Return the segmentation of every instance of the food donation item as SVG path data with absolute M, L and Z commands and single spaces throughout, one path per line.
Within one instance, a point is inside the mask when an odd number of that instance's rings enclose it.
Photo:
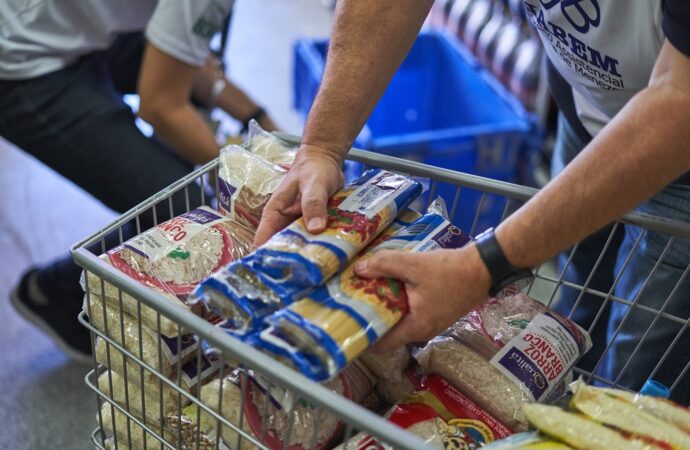
M 393 222 L 397 215 L 422 192 L 421 184 L 401 175 L 381 170 L 370 170 L 359 179 L 333 196 L 329 201 L 327 227 L 321 234 L 311 234 L 307 230 L 301 218 L 275 235 L 255 252 L 231 264 L 200 284 L 194 295 L 207 303 L 215 312 L 228 319 L 225 327 L 235 334 L 242 336 L 261 329 L 263 325 L 263 317 L 303 297 L 342 269 L 352 258 Z
M 364 252 L 340 274 L 305 298 L 273 314 L 267 320 L 273 327 L 263 331 L 260 335 L 257 346 L 276 352 L 276 347 L 283 347 L 284 351 L 277 351 L 291 359 L 293 364 L 306 375 L 316 380 L 328 379 L 334 376 L 393 327 L 406 313 L 408 307 L 404 284 L 399 281 L 385 278 L 367 279 L 357 276 L 354 271 L 354 264 L 366 259 L 383 250 L 398 250 L 412 252 L 423 252 L 445 248 L 458 248 L 469 242 L 469 238 L 445 218 L 445 206 L 439 201 L 432 204 L 427 214 Z M 280 344 L 277 340 L 284 340 L 288 345 Z
M 415 387 L 414 392 L 389 410 L 386 416 L 389 421 L 421 437 L 432 447 L 440 449 L 460 449 L 475 450 L 494 441 L 508 436 L 512 433 L 507 427 L 457 390 L 444 379 L 436 375 L 421 375 L 412 369 L 405 372 Z M 338 448 L 345 450 L 390 449 L 387 444 L 379 443 L 375 437 L 360 433 Z
M 104 402 L 100 410 L 100 417 L 105 432 L 112 436 L 108 444 L 113 448 L 123 449 L 140 450 L 159 447 L 160 443 L 159 439 L 147 431 L 134 421 L 130 419 L 116 407 L 106 402 Z M 175 442 L 175 437 L 167 427 L 164 427 L 162 431 L 162 438 L 169 442 Z M 152 425 L 152 429 L 161 436 L 161 430 L 157 423 Z
M 115 371 L 106 370 L 99 376 L 97 383 L 100 391 L 124 408 L 129 404 L 129 412 L 143 421 L 145 415 L 148 424 L 158 424 L 161 418 L 176 411 L 179 405 L 184 406 L 190 403 L 188 399 L 166 384 L 163 384 L 163 392 L 160 396 L 160 384 L 155 382 L 145 382 L 142 389 L 140 380 L 133 382 L 133 378 L 139 377 L 139 373 L 129 373 L 127 383 L 125 378 Z
M 676 449 L 690 449 L 690 435 L 666 420 L 658 417 L 651 413 L 643 411 L 634 404 L 619 398 L 605 390 L 589 386 L 580 380 L 570 385 L 574 392 L 571 402 L 571 407 L 594 421 L 639 438 L 666 444 Z M 690 426 L 690 422 L 686 422 L 685 427 Z M 679 412 L 677 416 L 683 414 Z
M 204 316 L 204 311 L 189 307 L 187 297 L 202 280 L 228 263 L 247 254 L 253 244 L 253 232 L 236 222 L 219 214 L 208 207 L 201 207 L 174 218 L 140 234 L 101 256 L 103 260 L 125 274 L 159 293 L 172 302 Z M 175 337 L 182 331 L 176 323 L 94 274 L 89 272 L 84 283 L 90 293 L 103 296 L 110 305 L 119 309 L 121 301 L 123 311 L 137 318 L 140 314 L 144 324 L 168 337 Z
M 521 292 L 501 299 L 490 299 L 461 319 L 440 336 L 434 339 L 414 355 L 421 366 L 430 371 L 439 374 L 493 415 L 516 431 L 524 431 L 528 425 L 522 410 L 523 404 L 535 401 L 544 402 L 562 391 L 562 384 L 575 363 L 591 346 L 590 338 L 586 332 L 573 322 L 550 310 Z
M 127 376 L 129 382 L 140 383 L 142 378 L 145 384 L 165 384 L 154 374 L 116 348 L 99 337 L 95 344 L 95 354 L 97 362 L 113 371 Z M 177 371 L 177 363 L 173 366 L 163 366 L 162 370 L 155 362 L 152 366 L 156 371 L 172 381 L 177 383 L 180 387 L 188 392 L 193 392 L 199 382 L 203 385 L 207 381 L 219 371 L 219 362 L 202 354 L 200 364 L 198 364 L 198 354 L 186 363 L 181 365 L 179 375 Z
M 249 130 L 247 139 L 243 146 L 246 149 L 262 157 L 271 163 L 277 165 L 286 169 L 290 168 L 294 161 L 297 153 L 297 147 L 289 144 L 269 132 L 263 130 L 255 120 L 251 120 L 249 124 Z
M 506 438 L 483 447 L 484 450 L 567 450 L 573 448 L 565 444 L 551 439 L 536 432 L 525 432 L 514 434 Z

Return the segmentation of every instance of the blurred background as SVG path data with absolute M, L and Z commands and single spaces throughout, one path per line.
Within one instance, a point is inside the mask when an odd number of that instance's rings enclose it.
M 554 124 L 554 108 L 542 78 L 542 51 L 539 41 L 527 23 L 519 0 L 438 0 L 424 30 L 355 144 L 375 151 L 502 180 L 540 187 L 546 182 Z M 60 255 L 73 243 L 111 221 L 116 216 L 93 198 L 0 138 L 0 248 L 0 313 L 6 320 L 0 328 L 0 401 L 0 449 L 90 449 L 90 434 L 95 423 L 96 399 L 82 381 L 87 368 L 71 362 L 46 337 L 17 316 L 5 299 L 25 269 Z M 224 57 L 230 77 L 270 113 L 281 130 L 299 135 L 318 87 L 327 52 L 334 0 L 237 0 L 232 14 Z M 458 213 L 454 219 L 464 230 L 475 232 L 497 223 L 511 207 L 468 189 L 460 194 Z M 221 143 L 236 135 L 241 125 L 216 110 L 210 114 Z M 437 186 L 436 193 L 446 195 L 451 187 Z M 127 98 L 127 102 L 136 108 L 137 98 Z M 539 285 L 531 294 L 540 297 Z

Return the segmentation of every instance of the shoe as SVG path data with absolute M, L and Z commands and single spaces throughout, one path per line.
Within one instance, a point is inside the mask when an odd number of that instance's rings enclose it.
M 79 323 L 78 315 L 81 310 L 81 298 L 70 302 L 66 299 L 52 299 L 39 287 L 37 276 L 38 270 L 34 269 L 27 272 L 22 278 L 20 282 L 12 291 L 10 295 L 11 304 L 22 317 L 40 329 L 55 341 L 60 349 L 74 361 L 85 364 L 93 363 L 90 332 Z

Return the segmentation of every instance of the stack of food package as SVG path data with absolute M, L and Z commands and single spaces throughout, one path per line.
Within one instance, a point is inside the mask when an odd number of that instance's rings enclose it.
M 523 405 L 524 414 L 537 432 L 521 433 L 487 447 L 493 450 L 543 449 L 570 449 L 616 450 L 639 449 L 651 450 L 658 449 L 690 449 L 690 410 L 665 399 L 633 393 L 628 391 L 590 386 L 579 380 L 571 384 L 572 395 L 567 407 L 536 404 Z
M 368 349 L 408 312 L 404 284 L 392 279 L 365 280 L 354 273 L 354 264 L 383 250 L 419 252 L 464 246 L 471 239 L 448 221 L 443 201 L 438 199 L 422 214 L 407 208 L 424 190 L 417 180 L 383 170 L 370 170 L 330 198 L 326 231 L 311 235 L 300 218 L 251 254 L 252 229 L 258 224 L 265 205 L 294 160 L 295 152 L 253 124 L 247 144 L 225 147 L 220 154 L 218 211 L 226 217 L 212 224 L 224 228 L 230 223 L 238 229 L 220 236 L 231 237 L 233 253 L 225 257 L 216 233 L 197 231 L 198 239 L 184 238 L 188 245 L 146 253 L 161 246 L 147 233 L 104 255 L 104 260 L 180 305 L 217 323 L 225 331 L 295 369 L 334 392 L 383 414 L 391 422 L 420 436 L 434 448 L 478 448 L 527 429 L 530 423 L 550 435 L 567 433 L 548 424 L 540 427 L 541 408 L 565 392 L 577 360 L 592 346 L 585 330 L 512 287 L 476 308 L 436 338 L 420 346 L 404 346 L 386 354 L 374 354 Z M 335 417 L 277 387 L 252 370 L 230 368 L 199 388 L 200 408 L 161 382 L 158 389 L 137 384 L 155 381 L 154 374 L 139 376 L 139 364 L 123 364 L 122 354 L 106 354 L 101 339 L 96 344 L 97 361 L 112 370 L 102 373 L 98 387 L 112 388 L 115 401 L 124 404 L 124 370 L 137 375 L 128 388 L 130 412 L 160 425 L 160 434 L 171 442 L 181 441 L 181 447 L 255 449 L 258 442 L 270 448 L 331 448 L 342 434 L 342 425 Z M 97 278 L 89 283 L 91 303 L 85 306 L 94 325 L 165 376 L 177 374 L 173 368 L 198 360 L 199 342 L 174 323 Z M 362 432 L 339 446 L 346 449 L 390 448 Z M 107 408 L 104 417 L 126 431 L 126 422 L 118 411 Z M 180 233 L 178 217 L 153 233 Z M 540 435 L 519 433 L 520 442 L 548 442 Z M 217 213 L 205 208 L 190 213 L 199 217 Z M 218 416 L 238 426 L 242 434 L 220 422 Z M 183 377 L 180 384 L 189 390 L 196 385 Z M 566 448 L 565 444 L 552 442 L 555 448 Z M 500 445 L 519 445 L 508 439 Z

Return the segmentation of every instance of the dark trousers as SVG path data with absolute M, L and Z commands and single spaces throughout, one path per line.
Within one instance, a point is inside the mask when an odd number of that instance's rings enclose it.
M 156 139 L 145 136 L 135 125 L 135 117 L 128 106 L 122 101 L 123 94 L 136 92 L 136 85 L 143 52 L 144 40 L 140 33 L 121 35 L 108 50 L 87 55 L 66 68 L 34 79 L 17 81 L 0 81 L 0 135 L 74 183 L 117 212 L 126 211 L 190 172 L 193 167 Z M 67 303 L 81 302 L 81 290 L 78 284 L 80 269 L 67 256 L 39 271 L 39 284 L 54 295 L 60 293 Z M 179 214 L 187 208 L 183 193 L 173 199 L 174 214 Z M 191 208 L 199 204 L 200 192 L 196 185 L 191 185 L 189 193 Z M 150 212 L 141 215 L 141 229 L 152 227 L 154 215 Z M 157 221 L 168 219 L 170 210 L 167 203 L 157 209 Z M 134 228 L 130 226 L 124 230 L 126 238 L 134 233 Z M 80 220 L 76 217 L 67 220 Z

